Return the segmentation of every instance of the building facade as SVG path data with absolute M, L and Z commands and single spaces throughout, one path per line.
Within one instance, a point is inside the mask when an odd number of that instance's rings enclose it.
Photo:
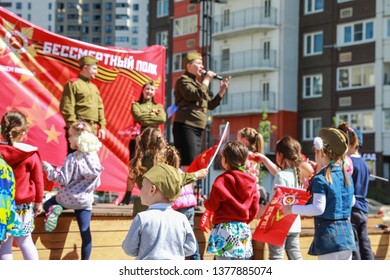
M 333 1 L 317 0 L 301 0 L 300 8 L 298 96 L 298 131 L 304 152 L 311 155 L 312 142 L 321 127 L 333 126 L 337 125 L 342 121 L 347 121 L 351 127 L 359 129 L 363 134 L 363 145 L 361 151 L 368 164 L 373 175 L 389 178 L 390 150 L 389 146 L 390 142 L 390 99 L 389 82 L 390 72 L 388 52 L 389 38 L 388 32 L 390 25 L 390 1 L 384 0 L 373 1 L 365 0 L 337 0 Z M 375 185 L 382 186 L 386 181 L 371 179 Z
M 148 0 L 42 0 L 38 1 L 24 0 L 7 0 L 0 3 L 4 7 L 31 22 L 43 28 L 63 36 L 102 46 L 112 46 L 135 49 L 142 49 L 148 45 Z

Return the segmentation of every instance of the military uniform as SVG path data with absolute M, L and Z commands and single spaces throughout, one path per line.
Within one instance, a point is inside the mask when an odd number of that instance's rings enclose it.
M 189 72 L 185 72 L 176 83 L 174 93 L 175 99 L 175 103 L 179 108 L 177 112 L 176 110 L 173 128 L 174 142 L 176 147 L 180 152 L 183 165 L 189 165 L 192 161 L 201 151 L 201 141 L 204 128 L 205 129 L 207 121 L 207 111 L 212 110 L 220 104 L 221 98 L 218 93 L 212 100 L 209 95 L 207 86 L 197 81 L 196 76 Z
M 87 121 L 93 126 L 96 132 L 96 124 L 99 124 L 100 129 L 104 129 L 106 124 L 106 120 L 104 116 L 104 107 L 98 88 L 90 80 L 80 74 L 77 78 L 72 79 L 65 85 L 60 104 L 60 110 L 68 128 L 74 123 L 75 123 L 80 119 Z
M 166 114 L 162 105 L 163 104 L 157 104 L 152 101 L 153 100 L 149 100 L 144 102 L 133 102 L 131 111 L 136 122 L 139 122 L 143 128 L 149 127 L 153 127 L 157 128 L 161 124 L 165 123 L 166 119 Z M 152 111 L 158 111 L 158 114 Z

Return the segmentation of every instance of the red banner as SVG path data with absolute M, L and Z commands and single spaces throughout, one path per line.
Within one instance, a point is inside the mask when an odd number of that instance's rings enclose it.
M 0 7 L 0 90 L 1 94 L 0 111 L 1 115 L 10 110 L 17 110 L 22 112 L 27 118 L 30 124 L 30 128 L 26 142 L 39 148 L 42 159 L 56 165 L 61 166 L 66 156 L 67 147 L 64 129 L 65 123 L 59 111 L 59 103 L 62 93 L 63 87 L 68 80 L 77 76 L 79 72 L 78 59 L 85 55 L 94 55 L 99 61 L 99 72 L 94 82 L 100 90 L 105 108 L 107 138 L 103 143 L 103 147 L 98 153 L 103 166 L 101 191 L 125 192 L 127 175 L 127 167 L 129 155 L 128 147 L 129 135 L 123 132 L 132 127 L 134 122 L 131 112 L 131 103 L 139 98 L 143 84 L 150 79 L 154 80 L 156 85 L 155 101 L 164 104 L 165 94 L 165 48 L 161 46 L 151 46 L 139 51 L 113 47 L 103 47 L 60 36 L 36 26 Z
M 267 207 L 265 212 L 261 218 L 260 221 L 253 234 L 253 239 L 275 245 L 282 246 L 291 227 L 298 215 L 293 214 L 284 216 L 281 209 L 282 209 L 284 205 L 302 205 L 306 204 L 311 195 L 304 189 L 291 188 L 283 186 L 276 185 L 275 193 Z

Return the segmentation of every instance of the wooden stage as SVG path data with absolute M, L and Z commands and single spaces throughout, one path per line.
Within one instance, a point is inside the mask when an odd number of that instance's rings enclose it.
M 121 245 L 127 233 L 132 221 L 132 206 L 119 206 L 112 204 L 98 204 L 94 206 L 91 224 L 91 228 L 93 241 L 93 248 L 91 256 L 91 260 L 128 260 L 133 259 L 125 254 L 122 249 Z M 40 259 L 45 260 L 76 260 L 80 259 L 80 250 L 81 240 L 76 219 L 72 210 L 67 210 L 59 217 L 57 229 L 50 233 L 45 232 L 44 227 L 44 216 L 42 215 L 36 218 L 36 227 L 33 233 L 33 238 L 38 250 Z M 389 246 L 390 234 L 383 234 L 381 230 L 375 228 L 375 224 L 382 223 L 382 217 L 373 217 L 369 219 L 369 233 L 375 258 L 379 260 L 390 260 L 390 253 Z M 302 231 L 300 241 L 302 254 L 304 259 L 317 259 L 317 257 L 309 256 L 307 252 L 312 240 L 314 231 L 312 218 L 302 218 Z M 201 213 L 197 213 L 195 220 L 195 234 L 199 243 L 201 255 L 203 259 L 213 259 L 213 255 L 205 253 L 205 246 L 209 237 L 198 228 Z M 267 245 L 254 241 L 254 259 L 268 259 L 268 252 Z M 23 259 L 22 255 L 18 248 L 14 248 L 14 259 L 19 260 Z M 256 227 L 257 221 L 252 223 L 252 229 Z

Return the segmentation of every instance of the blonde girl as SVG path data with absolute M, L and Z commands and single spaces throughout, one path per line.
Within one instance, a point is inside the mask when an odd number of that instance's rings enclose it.
M 76 151 L 68 155 L 61 169 L 56 169 L 47 162 L 43 162 L 43 167 L 47 174 L 48 179 L 57 183 L 62 186 L 56 195 L 52 197 L 44 203 L 47 218 L 45 224 L 45 228 L 47 232 L 53 231 L 57 227 L 58 216 L 62 213 L 63 209 L 74 209 L 80 232 L 82 241 L 81 250 L 81 260 L 89 260 L 92 249 L 92 238 L 90 230 L 90 223 L 92 212 L 92 207 L 94 199 L 93 194 L 94 190 L 100 185 L 100 176 L 103 169 L 97 153 L 101 147 L 101 143 L 94 133 L 92 128 L 87 122 L 79 121 L 71 126 L 68 132 L 68 138 L 71 148 Z

